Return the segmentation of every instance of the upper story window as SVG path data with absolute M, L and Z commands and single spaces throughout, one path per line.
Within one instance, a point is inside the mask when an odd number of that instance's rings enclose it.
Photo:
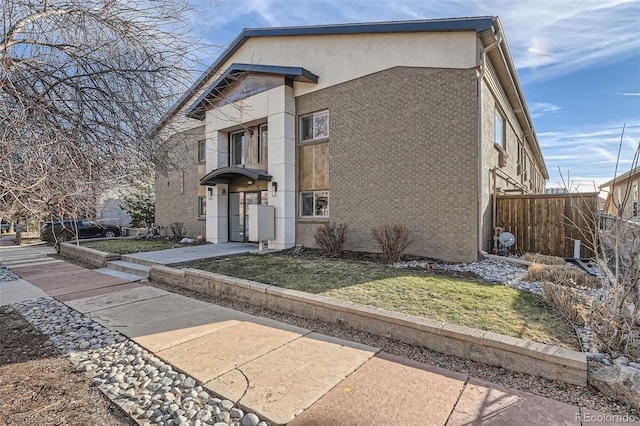
M 206 160 L 206 140 L 202 140 L 198 142 L 198 162 L 202 162 Z
M 506 150 L 506 138 L 505 119 L 503 115 L 497 110 L 495 112 L 495 144 L 504 150 Z
M 329 114 L 327 110 L 307 115 L 301 117 L 301 123 L 300 130 L 301 128 L 300 141 L 303 142 L 329 138 Z
M 259 162 L 268 162 L 268 125 L 264 124 L 259 127 L 259 149 L 258 147 L 259 153 Z
M 229 165 L 231 166 L 244 164 L 245 160 L 246 152 L 246 142 L 245 135 L 244 131 L 240 131 L 230 134 L 229 149 Z

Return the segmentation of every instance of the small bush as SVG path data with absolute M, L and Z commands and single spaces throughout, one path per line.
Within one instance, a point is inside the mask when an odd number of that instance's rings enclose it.
M 323 254 L 334 256 L 341 253 L 344 249 L 344 245 L 346 240 L 347 225 L 342 223 L 326 223 L 318 227 L 314 235 L 315 242 Z
M 170 229 L 175 240 L 180 240 L 186 237 L 187 233 L 186 228 L 184 222 L 174 222 L 170 225 Z
M 585 321 L 585 315 L 586 309 L 583 297 L 575 290 L 571 288 L 549 282 L 543 282 L 541 285 L 545 296 L 564 316 L 577 325 L 583 325 Z
M 554 266 L 535 264 L 529 267 L 524 279 L 528 281 L 551 282 L 557 284 L 575 288 L 598 288 L 602 285 L 599 280 L 582 270 L 575 267 L 567 266 Z
M 372 236 L 377 247 L 382 253 L 385 262 L 390 263 L 395 263 L 400 261 L 405 251 L 412 242 L 412 236 L 410 231 L 406 226 L 397 224 L 391 225 L 386 224 L 379 227 L 375 227 L 371 229 Z
M 537 253 L 526 253 L 522 256 L 522 260 L 540 264 L 548 265 L 565 266 L 566 264 L 565 259 L 558 257 L 545 255 Z

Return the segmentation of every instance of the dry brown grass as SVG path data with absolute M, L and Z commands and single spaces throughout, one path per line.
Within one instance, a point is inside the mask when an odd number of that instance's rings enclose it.
M 590 275 L 584 271 L 575 267 L 567 266 L 555 266 L 534 264 L 529 267 L 524 279 L 527 281 L 550 282 L 556 284 L 574 288 L 597 288 L 601 287 L 600 281 L 596 278 Z
M 583 296 L 573 289 L 569 287 L 548 282 L 542 282 L 541 286 L 547 299 L 570 321 L 577 325 L 583 325 L 588 311 Z
M 526 253 L 522 256 L 522 260 L 535 263 L 547 265 L 565 266 L 566 264 L 565 259 L 558 257 L 554 256 L 550 256 L 537 253 Z

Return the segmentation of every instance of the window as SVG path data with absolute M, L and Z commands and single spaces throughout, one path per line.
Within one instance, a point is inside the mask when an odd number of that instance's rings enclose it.
M 500 147 L 504 150 L 506 150 L 506 143 L 505 124 L 505 120 L 501 113 L 496 110 L 495 115 L 495 144 Z
M 198 197 L 198 215 L 199 217 L 203 217 L 206 216 L 206 198 L 204 197 Z
M 259 162 L 268 162 L 268 124 L 262 124 L 259 129 Z
M 245 135 L 243 130 L 239 132 L 233 133 L 230 136 L 230 150 L 229 165 L 231 166 L 244 164 L 246 146 L 245 145 Z
M 329 114 L 327 110 L 304 116 L 301 119 L 301 130 L 300 141 L 305 142 L 320 139 L 328 138 L 329 134 Z
M 309 192 L 301 192 L 301 203 L 300 216 L 305 217 L 329 217 L 329 191 L 311 191 Z
M 207 141 L 203 140 L 198 142 L 198 162 L 202 162 L 206 160 L 206 142 Z

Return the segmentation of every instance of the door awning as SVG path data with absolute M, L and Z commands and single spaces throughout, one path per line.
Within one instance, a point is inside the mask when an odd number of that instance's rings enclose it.
M 262 170 L 239 167 L 226 167 L 213 170 L 203 177 L 200 181 L 200 185 L 213 186 L 219 183 L 227 184 L 230 181 L 239 177 L 244 176 L 256 180 L 271 181 L 272 177 L 266 171 Z

